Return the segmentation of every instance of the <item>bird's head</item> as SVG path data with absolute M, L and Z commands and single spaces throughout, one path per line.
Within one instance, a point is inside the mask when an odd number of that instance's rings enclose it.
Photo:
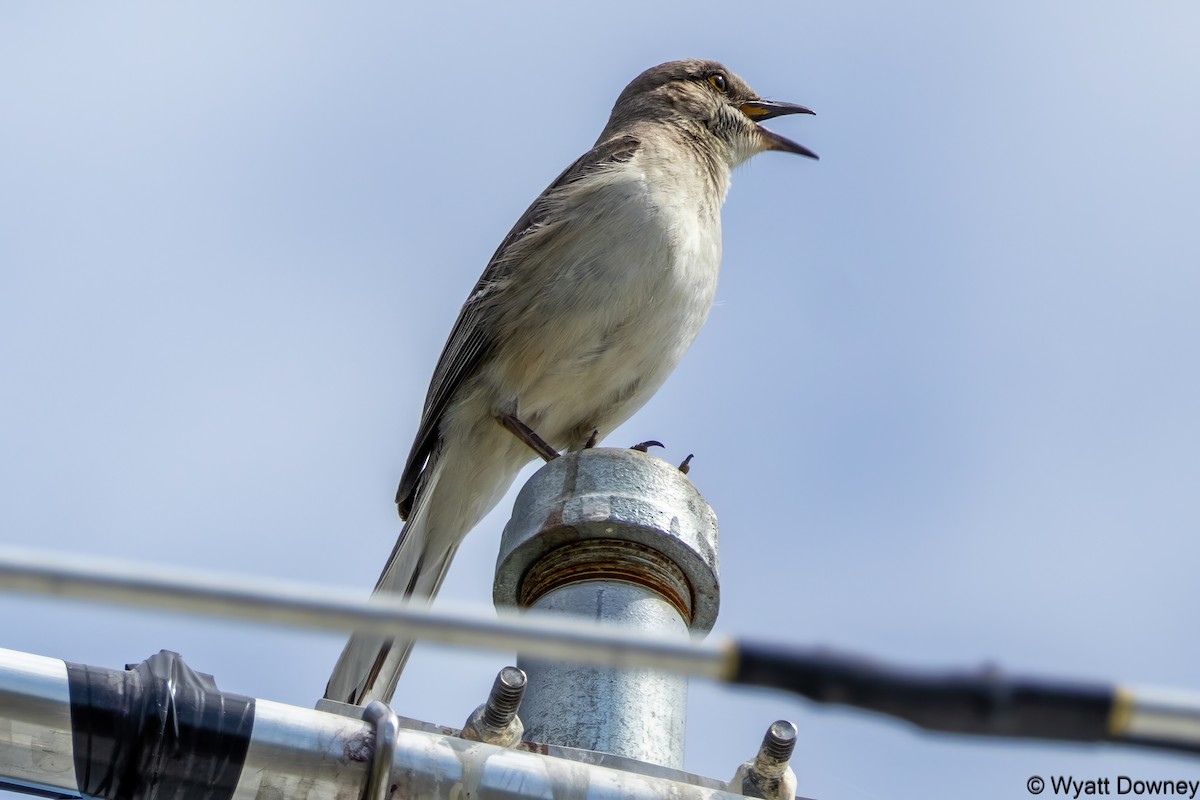
M 794 114 L 814 114 L 808 108 L 790 103 L 762 99 L 745 81 L 718 62 L 703 60 L 683 60 L 664 63 L 643 72 L 624 89 L 615 104 L 606 131 L 643 121 L 659 121 L 707 132 L 726 146 L 732 164 L 740 163 L 759 153 L 770 150 L 793 153 L 816 159 L 817 155 L 806 147 L 763 127 L 757 123 L 780 116 Z

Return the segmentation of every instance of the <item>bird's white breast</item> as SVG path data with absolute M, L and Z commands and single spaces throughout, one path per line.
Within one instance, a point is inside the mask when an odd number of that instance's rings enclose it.
M 696 336 L 711 307 L 717 283 L 721 249 L 719 207 L 725 187 L 713 203 L 713 193 L 698 170 L 683 169 L 640 152 L 632 161 L 611 165 L 564 196 L 560 226 L 533 265 L 542 276 L 525 322 L 528 334 L 509 363 L 518 415 L 555 445 L 581 425 L 610 429 L 628 417 L 661 385 Z M 557 332 L 553 337 L 540 336 L 535 328 Z

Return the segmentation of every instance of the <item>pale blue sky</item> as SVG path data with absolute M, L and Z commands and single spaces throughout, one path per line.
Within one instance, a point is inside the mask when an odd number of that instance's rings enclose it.
M 722 520 L 723 632 L 847 648 L 920 666 L 999 664 L 1019 670 L 1200 688 L 1196 577 L 1200 561 L 1200 379 L 1196 370 L 1200 296 L 1200 9 L 1193 2 L 1107 2 L 999 3 L 560 4 L 5 4 L 0 28 L 0 541 L 369 589 L 399 527 L 391 500 L 434 362 L 457 310 L 496 244 L 532 198 L 596 137 L 619 90 L 641 69 L 674 57 L 719 58 L 766 96 L 810 105 L 819 116 L 771 123 L 822 155 L 820 163 L 768 153 L 737 173 L 725 211 L 725 259 L 717 306 L 694 349 L 657 397 L 610 441 L 616 445 L 658 437 L 672 461 L 695 451 L 693 478 Z M 1200 779 L 1200 761 L 1113 748 L 1016 744 L 925 735 L 873 716 L 814 707 L 786 696 L 693 684 L 688 767 L 726 778 L 779 716 L 799 723 L 799 792 L 817 798 L 1023 797 L 1030 774 Z M 0 646 L 113 668 L 173 648 L 228 690 L 306 706 L 316 701 L 341 639 L 0 596 Z M 467 717 L 507 657 L 422 649 L 401 684 L 400 713 L 454 726 Z M 487 604 L 498 537 L 511 497 L 465 543 L 443 593 L 449 601 Z

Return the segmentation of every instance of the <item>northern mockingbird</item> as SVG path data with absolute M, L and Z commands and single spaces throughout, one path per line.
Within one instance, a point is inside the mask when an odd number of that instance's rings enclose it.
M 375 591 L 432 599 L 463 536 L 503 497 L 521 467 L 537 455 L 552 459 L 558 449 L 582 449 L 624 422 L 657 390 L 694 340 L 713 303 L 721 252 L 720 210 L 727 193 L 732 169 L 760 152 L 775 150 L 817 158 L 810 150 L 756 124 L 780 115 L 813 113 L 800 105 L 763 100 L 740 78 L 714 61 L 686 60 L 661 64 L 642 73 L 624 89 L 594 147 L 567 168 L 529 207 L 502 242 L 460 312 L 434 372 L 418 429 L 395 499 L 406 522 Z M 390 698 L 412 642 L 356 633 L 349 641 L 327 685 L 326 699 L 355 704 Z

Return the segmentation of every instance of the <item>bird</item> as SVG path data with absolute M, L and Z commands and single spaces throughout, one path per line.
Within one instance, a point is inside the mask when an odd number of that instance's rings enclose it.
M 695 339 L 713 304 L 721 258 L 721 212 L 734 168 L 760 153 L 773 150 L 817 159 L 811 150 L 761 126 L 760 122 L 785 115 L 814 113 L 802 105 L 762 99 L 744 80 L 716 61 L 692 59 L 667 62 L 644 71 L 624 88 L 594 146 L 564 170 L 534 201 L 503 239 L 461 309 L 436 366 L 396 497 L 399 514 L 406 521 L 374 591 L 431 602 L 463 537 L 498 503 L 527 462 L 591 446 L 636 412 L 663 383 Z M 356 705 L 390 701 L 412 642 L 356 632 L 347 643 L 327 683 L 325 700 Z

